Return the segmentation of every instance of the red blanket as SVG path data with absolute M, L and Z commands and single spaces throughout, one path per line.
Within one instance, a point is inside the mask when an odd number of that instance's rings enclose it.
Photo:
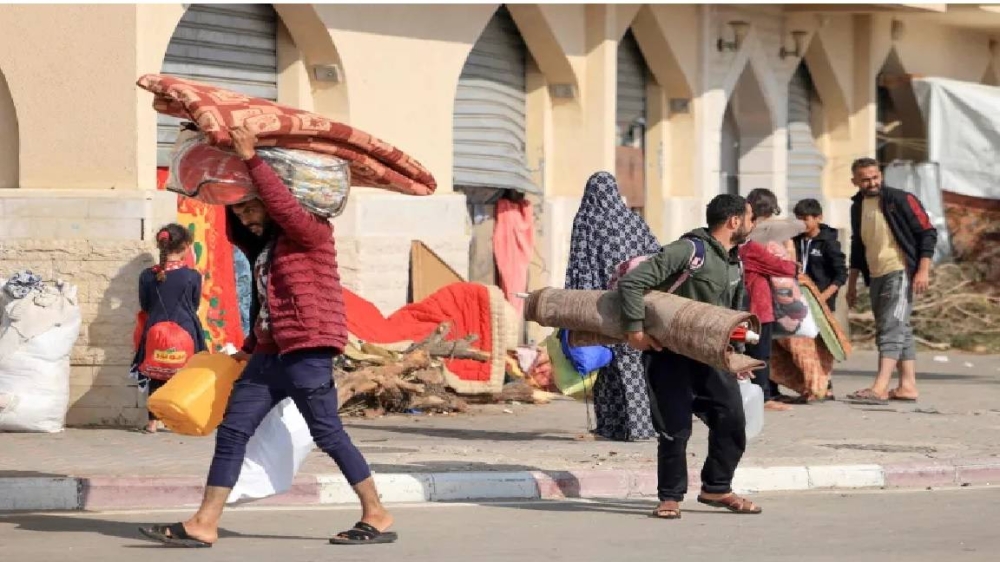
M 422 301 L 405 306 L 386 318 L 375 305 L 344 288 L 348 329 L 352 336 L 378 345 L 410 340 L 415 341 L 427 338 L 443 321 L 451 321 L 452 327 L 447 339 L 456 340 L 473 333 L 480 338 L 472 346 L 492 354 L 493 360 L 489 362 L 459 359 L 445 361 L 446 367 L 459 381 L 449 381 L 450 386 L 462 393 L 496 392 L 503 383 L 504 365 L 503 334 L 497 333 L 498 319 L 503 316 L 503 296 L 498 290 L 493 296 L 487 286 L 475 283 L 456 283 L 444 287 Z M 501 365 L 498 374 L 497 363 Z
M 308 150 L 330 154 L 349 162 L 354 185 L 384 188 L 412 195 L 429 195 L 435 191 L 436 183 L 431 173 L 413 158 L 400 150 L 362 131 L 308 112 L 212 86 L 169 76 L 151 74 L 140 77 L 136 85 L 155 94 L 154 107 L 160 113 L 194 121 L 212 142 L 225 146 L 231 144 L 229 127 L 245 125 L 259 136 L 258 146 L 278 146 L 286 148 Z

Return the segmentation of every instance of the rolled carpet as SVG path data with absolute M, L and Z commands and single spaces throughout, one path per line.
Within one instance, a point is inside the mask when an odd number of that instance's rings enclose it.
M 732 374 L 764 368 L 763 362 L 735 352 L 730 343 L 730 336 L 735 328 L 746 321 L 755 332 L 760 330 L 759 320 L 748 312 L 734 311 L 661 292 L 651 292 L 645 296 L 646 312 L 644 331 L 669 350 Z M 546 327 L 563 328 L 571 331 L 570 345 L 609 345 L 623 342 L 626 338 L 621 319 L 621 307 L 618 291 L 570 290 L 546 288 L 530 293 L 525 303 L 525 319 Z

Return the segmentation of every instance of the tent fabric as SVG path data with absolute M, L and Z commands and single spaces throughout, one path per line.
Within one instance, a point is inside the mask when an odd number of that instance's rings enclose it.
M 1000 87 L 934 77 L 913 79 L 912 86 L 927 125 L 928 160 L 938 166 L 940 188 L 964 196 L 997 200 L 1000 196 L 1000 161 L 990 156 L 1000 144 Z

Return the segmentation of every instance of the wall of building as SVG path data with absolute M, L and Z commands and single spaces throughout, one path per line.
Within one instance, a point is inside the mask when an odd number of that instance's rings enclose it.
M 136 289 L 140 272 L 154 263 L 153 246 L 142 233 L 152 224 L 163 224 L 176 218 L 176 196 L 159 192 L 133 190 L 122 192 L 86 190 L 11 190 L 0 191 L 0 276 L 27 269 L 50 281 L 62 280 L 77 286 L 83 324 L 80 335 L 71 357 L 71 398 L 68 423 L 76 425 L 135 425 L 146 420 L 143 402 L 128 372 L 133 356 L 131 336 L 139 304 Z
M 647 217 L 655 233 L 665 242 L 702 223 L 704 206 L 719 190 L 721 124 L 727 105 L 732 105 L 743 139 L 740 167 L 744 189 L 765 185 L 785 198 L 787 83 L 803 59 L 815 83 L 823 111 L 813 119 L 814 131 L 827 162 L 823 176 L 828 222 L 845 227 L 851 160 L 874 154 L 875 79 L 892 50 L 906 72 L 975 81 L 996 80 L 999 50 L 989 51 L 989 29 L 966 29 L 933 14 L 789 13 L 776 5 L 515 5 L 508 7 L 529 51 L 526 134 L 528 165 L 544 195 L 536 199 L 537 255 L 532 266 L 531 286 L 563 285 L 571 226 L 587 176 L 600 169 L 614 170 L 614 116 L 617 43 L 630 27 L 651 73 L 646 144 Z M 140 74 L 159 71 L 170 39 L 185 9 L 181 4 L 0 7 L 0 189 L 0 205 L 0 271 L 26 266 L 79 283 L 88 326 L 74 355 L 74 422 L 100 423 L 141 417 L 140 404 L 124 379 L 134 311 L 134 277 L 146 264 L 150 230 L 172 218 L 173 198 L 154 192 L 156 118 L 149 95 L 133 85 Z M 410 241 L 422 239 L 459 272 L 467 271 L 470 230 L 463 196 L 452 189 L 452 116 L 457 82 L 467 56 L 498 5 L 279 5 L 279 100 L 351 123 L 413 154 L 435 174 L 439 193 L 421 199 L 373 189 L 355 189 L 345 214 L 334 221 L 345 285 L 376 303 L 387 315 L 406 302 Z M 750 22 L 750 30 L 739 51 L 718 51 L 717 39 L 733 40 L 731 21 Z M 320 82 L 311 73 L 312 65 L 339 65 L 343 81 Z M 791 30 L 807 31 L 802 53 L 781 58 L 779 50 L 793 47 Z M 552 97 L 550 86 L 568 86 L 576 93 L 569 99 Z M 902 22 L 902 33 L 892 34 L 894 17 Z

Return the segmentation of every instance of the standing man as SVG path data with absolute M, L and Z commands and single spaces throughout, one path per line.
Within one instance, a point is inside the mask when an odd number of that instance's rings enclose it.
M 396 541 L 396 533 L 387 531 L 394 520 L 381 503 L 368 464 L 347 435 L 338 415 L 337 392 L 332 379 L 334 357 L 341 353 L 347 341 L 345 311 L 331 223 L 305 210 L 277 175 L 255 152 L 256 135 L 242 127 L 231 130 L 235 152 L 247 165 L 259 198 L 226 208 L 227 232 L 231 242 L 242 250 L 254 268 L 251 318 L 254 328 L 236 359 L 249 360 L 231 393 L 223 421 L 217 430 L 216 446 L 202 503 L 197 513 L 186 522 L 139 529 L 143 534 L 170 546 L 209 547 L 218 540 L 218 525 L 227 499 L 240 474 L 248 440 L 272 408 L 286 397 L 291 397 L 305 419 L 317 446 L 332 457 L 360 499 L 363 517 L 353 528 L 330 539 L 330 544 L 370 544 Z
M 668 291 L 685 271 L 690 275 L 674 291 L 678 296 L 736 310 L 741 309 L 745 292 L 741 266 L 735 248 L 746 241 L 754 225 L 752 209 L 742 196 L 723 193 L 709 203 L 706 213 L 707 228 L 697 229 L 668 245 L 620 279 L 618 286 L 622 304 L 622 315 L 630 346 L 644 352 L 644 362 L 650 387 L 651 410 L 658 434 L 658 497 L 661 502 L 652 515 L 666 519 L 681 518 L 680 504 L 688 489 L 686 448 L 692 429 L 692 414 L 696 414 L 709 428 L 709 450 L 701 475 L 702 489 L 697 502 L 741 514 L 759 514 L 762 509 L 732 492 L 731 483 L 746 446 L 745 421 L 741 395 L 736 377 L 663 348 L 643 331 L 645 315 L 644 295 L 648 290 Z M 696 269 L 692 267 L 695 254 L 703 254 L 704 262 Z
M 852 199 L 851 216 L 852 233 L 849 280 L 846 299 L 852 309 L 857 303 L 857 280 L 860 272 L 869 288 L 876 325 L 876 341 L 880 356 L 877 376 L 872 386 L 849 395 L 847 400 L 867 404 L 886 404 L 888 400 L 915 401 L 919 397 L 916 385 L 916 350 L 910 318 L 913 305 L 913 293 L 920 295 L 928 289 L 931 265 L 938 235 L 923 206 L 916 196 L 905 191 L 882 185 L 882 176 L 877 160 L 862 157 L 852 164 L 852 181 L 859 191 Z M 891 377 L 898 366 L 900 376 L 898 388 L 889 391 Z

